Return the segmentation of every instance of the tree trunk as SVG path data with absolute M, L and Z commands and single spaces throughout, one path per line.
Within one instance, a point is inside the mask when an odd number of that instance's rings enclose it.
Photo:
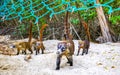
M 112 42 L 112 39 L 109 29 L 106 18 L 105 17 L 104 12 L 101 6 L 99 7 L 96 8 L 96 9 L 99 21 L 102 33 L 102 35 L 104 42 Z M 98 5 L 99 3 L 100 5 L 99 0 L 96 0 L 96 2 Z

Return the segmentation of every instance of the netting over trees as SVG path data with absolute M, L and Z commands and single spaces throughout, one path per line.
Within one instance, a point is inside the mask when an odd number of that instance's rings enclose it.
M 110 6 L 110 2 L 111 3 L 115 0 L 110 0 L 104 1 L 106 2 L 102 4 L 98 4 L 97 5 L 96 0 L 0 0 L 0 22 L 5 21 L 3 20 L 8 20 L 17 19 L 15 18 L 19 19 L 20 22 L 22 22 L 22 20 L 26 19 L 31 18 L 36 21 L 33 22 L 36 23 L 40 20 L 39 19 L 47 15 L 49 15 L 50 19 L 51 17 L 52 19 L 53 15 L 60 14 L 67 11 L 72 12 L 82 10 L 87 10 L 92 8 L 101 7 L 99 6 L 107 7 L 109 9 L 108 12 L 109 14 L 115 11 L 120 10 L 120 7 L 116 8 L 112 8 L 114 7 Z M 82 5 L 78 7 L 75 6 L 75 2 L 83 3 L 82 4 Z

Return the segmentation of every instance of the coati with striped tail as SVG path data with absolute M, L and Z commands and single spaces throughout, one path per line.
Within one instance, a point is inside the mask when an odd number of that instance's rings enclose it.
M 86 33 L 87 36 L 86 36 L 84 41 L 80 40 L 78 42 L 78 50 L 77 55 L 78 57 L 81 47 L 83 49 L 82 53 L 82 55 L 87 54 L 88 54 L 88 50 L 90 46 L 90 36 L 89 29 L 87 23 L 86 23 L 83 21 L 82 23 L 85 29 Z
M 69 63 L 71 67 L 72 65 L 73 67 L 73 59 L 72 55 L 74 54 L 74 46 L 73 37 L 74 36 L 70 35 L 69 27 L 70 29 L 70 23 L 69 25 L 68 20 L 69 14 L 68 16 L 69 12 L 67 11 L 65 20 L 64 29 L 65 30 L 64 35 L 64 40 L 62 40 L 62 41 L 58 43 L 57 48 L 57 55 L 56 66 L 56 70 L 59 70 L 60 69 L 60 65 L 62 56 L 66 56 L 66 57 L 68 61 L 67 63 Z
M 31 25 L 30 23 L 29 34 L 29 38 L 28 42 L 22 41 L 24 42 L 17 42 L 13 45 L 9 47 L 12 48 L 16 48 L 17 50 L 17 54 L 18 56 L 21 50 L 22 52 L 22 53 L 26 54 L 26 50 L 28 49 L 31 53 L 32 54 L 33 53 L 32 48 L 32 41 L 31 43 L 32 37 L 32 25 L 33 27 L 32 21 L 30 21 Z
M 40 32 L 40 36 L 38 40 L 34 43 L 35 45 L 35 47 L 34 47 L 36 51 L 36 56 L 38 54 L 41 49 L 43 55 L 44 53 L 45 47 L 42 41 L 43 35 L 43 31 L 48 25 L 49 24 L 45 24 L 41 27 Z

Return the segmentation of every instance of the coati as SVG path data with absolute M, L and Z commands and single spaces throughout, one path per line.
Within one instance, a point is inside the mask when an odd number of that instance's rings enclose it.
M 43 31 L 48 25 L 49 24 L 44 24 L 40 30 L 40 35 L 39 39 L 35 42 L 35 47 L 34 47 L 36 51 L 36 56 L 38 54 L 40 49 L 41 49 L 43 55 L 44 53 L 45 47 L 42 41 L 43 36 L 42 38 L 43 35 Z
M 81 47 L 83 49 L 82 54 L 83 55 L 85 54 L 83 53 L 88 54 L 88 50 L 90 46 L 90 36 L 89 29 L 86 23 L 83 21 L 82 23 L 85 29 L 86 33 L 87 36 L 86 36 L 84 41 L 80 40 L 78 42 L 78 50 L 77 55 L 78 57 Z
M 72 39 L 67 39 L 69 40 L 65 40 L 58 43 L 57 48 L 57 57 L 56 66 L 56 70 L 59 70 L 60 69 L 60 65 L 62 56 L 66 56 L 66 57 L 68 61 L 67 63 L 69 63 L 71 67 L 72 65 L 73 67 L 73 59 L 72 55 L 74 54 L 74 41 L 73 43 Z M 65 38 L 66 38 L 66 37 L 65 36 Z
M 65 29 L 64 34 L 64 40 L 58 43 L 57 48 L 57 55 L 56 66 L 56 70 L 59 70 L 60 68 L 61 59 L 63 55 L 66 56 L 66 57 L 68 61 L 67 63 L 69 63 L 71 67 L 72 65 L 73 67 L 73 59 L 72 55 L 74 54 L 74 44 L 72 35 L 70 35 L 70 30 L 69 32 L 70 24 L 68 24 L 68 18 L 69 14 L 68 16 L 69 12 L 67 11 L 64 25 L 64 31 Z
M 28 49 L 31 53 L 32 54 L 33 53 L 32 48 L 32 41 L 31 43 L 32 37 L 32 27 L 33 25 L 31 21 L 30 20 L 31 25 L 30 23 L 29 34 L 29 38 L 28 42 L 22 41 L 24 42 L 16 42 L 13 46 L 12 44 L 11 48 L 17 48 L 17 54 L 18 56 L 20 52 L 22 49 L 22 53 L 26 54 L 26 50 Z
M 83 55 L 85 54 L 83 53 L 88 54 L 88 50 L 90 45 L 90 42 L 87 40 L 81 41 L 83 40 L 79 40 L 78 43 L 78 50 L 77 55 L 78 57 L 81 47 L 83 49 L 82 54 Z

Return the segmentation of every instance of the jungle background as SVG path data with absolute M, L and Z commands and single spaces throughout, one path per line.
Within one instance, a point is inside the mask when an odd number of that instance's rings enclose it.
M 69 23 L 73 26 L 80 37 L 82 39 L 84 39 L 86 34 L 83 26 L 81 22 L 83 20 L 88 24 L 90 32 L 91 41 L 94 41 L 95 43 L 95 39 L 96 39 L 100 36 L 102 36 L 102 31 L 100 27 L 100 22 L 98 18 L 98 15 L 96 9 L 98 8 L 92 8 L 92 9 L 77 11 L 70 13 L 69 14 Z M 41 26 L 46 23 L 50 26 L 46 28 L 43 34 L 44 35 L 43 38 L 47 40 L 48 39 L 61 39 L 64 27 L 65 15 L 67 14 L 63 13 L 61 14 L 54 15 L 50 20 L 49 14 L 48 14 L 42 18 L 39 19 L 38 24 L 34 24 L 33 30 L 32 30 L 34 39 L 35 38 L 37 38 L 39 34 L 38 32 L 39 28 L 37 27 L 41 27 Z M 5 20 L 1 22 L 0 23 L 0 35 L 11 35 L 11 39 L 20 39 L 27 38 L 28 36 L 28 29 L 30 24 L 29 22 L 31 19 L 34 23 L 35 21 L 36 20 L 32 17 L 22 20 L 22 22 L 19 22 L 19 19 L 17 18 L 10 20 Z M 108 28 L 109 26 L 110 33 L 114 38 L 113 37 L 113 42 L 115 42 L 120 41 L 120 11 L 116 11 L 109 14 L 108 13 L 109 8 L 105 7 L 102 7 L 103 11 L 103 13 L 107 22 Z M 116 0 L 109 4 L 113 7 L 116 8 L 120 7 L 120 1 L 118 0 Z M 79 39 L 74 30 L 71 27 L 71 31 L 74 37 L 74 39 Z M 78 7 L 82 6 L 82 3 L 78 2 L 76 2 L 72 5 L 76 5 L 74 6 Z M 35 15 L 42 15 L 40 14 L 48 11 L 45 9 L 39 12 L 35 13 Z M 65 8 L 67 6 L 62 6 L 56 9 L 54 10 L 61 10 Z M 110 0 L 98 0 L 101 4 L 106 2 Z M 57 1 L 57 3 L 53 4 L 53 6 L 61 3 L 61 1 Z M 53 1 L 51 0 L 47 2 L 48 4 Z M 19 11 L 21 9 L 19 8 L 15 11 Z M 88 7 L 92 5 L 90 4 L 86 5 L 88 6 Z M 29 14 L 30 13 L 25 13 L 25 15 Z M 13 16 L 15 15 L 11 15 L 11 17 Z M 2 0 L 1 1 L 2 3 Z

